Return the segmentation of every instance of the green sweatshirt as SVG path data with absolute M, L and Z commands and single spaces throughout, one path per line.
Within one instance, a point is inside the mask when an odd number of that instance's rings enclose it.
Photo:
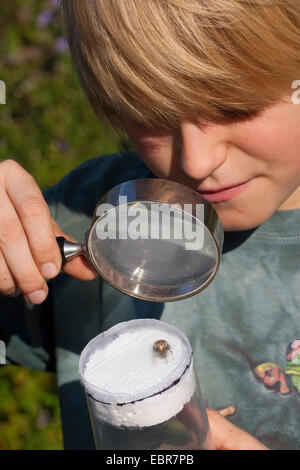
M 49 283 L 49 296 L 41 306 L 29 306 L 21 296 L 15 299 L 0 296 L 0 339 L 6 343 L 6 363 L 17 364 L 28 368 L 56 371 L 58 381 L 65 449 L 93 449 L 94 445 L 85 397 L 78 378 L 78 362 L 81 351 L 93 337 L 117 323 L 137 318 L 156 318 L 175 325 L 187 334 L 192 344 L 197 375 L 208 407 L 216 409 L 234 405 L 236 414 L 229 418 L 233 423 L 255 436 L 271 449 L 300 449 L 300 395 L 298 357 L 300 346 L 300 210 L 278 211 L 266 222 L 254 230 L 226 233 L 220 269 L 214 281 L 203 291 L 188 299 L 163 304 L 135 299 L 118 291 L 99 278 L 89 282 L 81 281 L 62 273 Z M 93 212 L 98 201 L 107 190 L 124 181 L 154 176 L 135 153 L 129 153 L 100 157 L 89 161 L 74 170 L 57 185 L 46 190 L 44 194 L 54 218 L 65 232 L 80 242 L 89 228 Z

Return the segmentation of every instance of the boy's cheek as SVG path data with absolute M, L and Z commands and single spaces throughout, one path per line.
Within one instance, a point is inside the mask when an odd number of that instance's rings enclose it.
M 259 117 L 255 120 L 235 125 L 230 128 L 230 132 L 231 142 L 247 154 L 261 161 L 274 163 L 282 161 L 293 160 L 298 155 L 296 151 L 299 147 L 300 111 L 300 106 L 296 106 L 289 103 L 281 103 L 268 109 Z

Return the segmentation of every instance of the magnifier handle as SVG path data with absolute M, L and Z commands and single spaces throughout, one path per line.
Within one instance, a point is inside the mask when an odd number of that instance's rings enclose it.
M 62 266 L 63 266 L 69 261 L 75 257 L 83 254 L 83 249 L 82 244 L 78 243 L 75 243 L 71 242 L 63 237 L 56 237 L 57 242 L 61 253 L 62 259 Z

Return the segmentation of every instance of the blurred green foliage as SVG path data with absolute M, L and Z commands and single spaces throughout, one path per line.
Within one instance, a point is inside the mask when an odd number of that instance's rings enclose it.
M 12 0 L 0 2 L 0 79 L 6 83 L 6 105 L 0 104 L 0 159 L 13 158 L 32 174 L 42 189 L 59 181 L 61 177 L 83 161 L 96 156 L 126 149 L 129 145 L 126 138 L 118 137 L 100 124 L 84 94 L 80 86 L 63 37 L 59 12 L 57 8 L 57 0 Z M 55 376 L 52 374 L 27 370 L 14 366 L 5 366 L 0 369 L 0 449 L 62 449 L 63 445 Z
M 114 152 L 128 144 L 123 139 L 118 139 L 101 126 L 79 84 L 69 53 L 64 48 L 59 11 L 55 5 L 57 1 L 45 0 L 26 1 L 22 0 L 11 0 L 7 2 L 1 2 L 0 11 L 1 50 L 0 79 L 6 83 L 7 90 L 6 105 L 0 105 L 0 159 L 12 157 L 24 166 L 36 179 L 42 188 L 58 181 L 61 177 L 82 161 L 104 153 Z
M 20 367 L 10 366 L 3 366 L 0 370 L 0 395 L 1 399 L 0 410 L 0 449 L 24 449 L 55 450 L 62 449 L 62 438 L 60 416 L 55 378 L 53 374 L 29 371 Z

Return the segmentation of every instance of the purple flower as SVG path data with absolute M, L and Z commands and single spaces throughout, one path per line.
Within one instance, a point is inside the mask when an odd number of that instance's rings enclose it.
M 57 38 L 55 42 L 54 47 L 57 52 L 62 53 L 66 52 L 68 50 L 68 46 L 67 41 L 65 37 L 61 36 L 62 37 Z
M 45 10 L 38 15 L 37 19 L 37 23 L 38 27 L 43 28 L 45 28 L 50 25 L 53 21 L 53 14 L 51 11 Z

